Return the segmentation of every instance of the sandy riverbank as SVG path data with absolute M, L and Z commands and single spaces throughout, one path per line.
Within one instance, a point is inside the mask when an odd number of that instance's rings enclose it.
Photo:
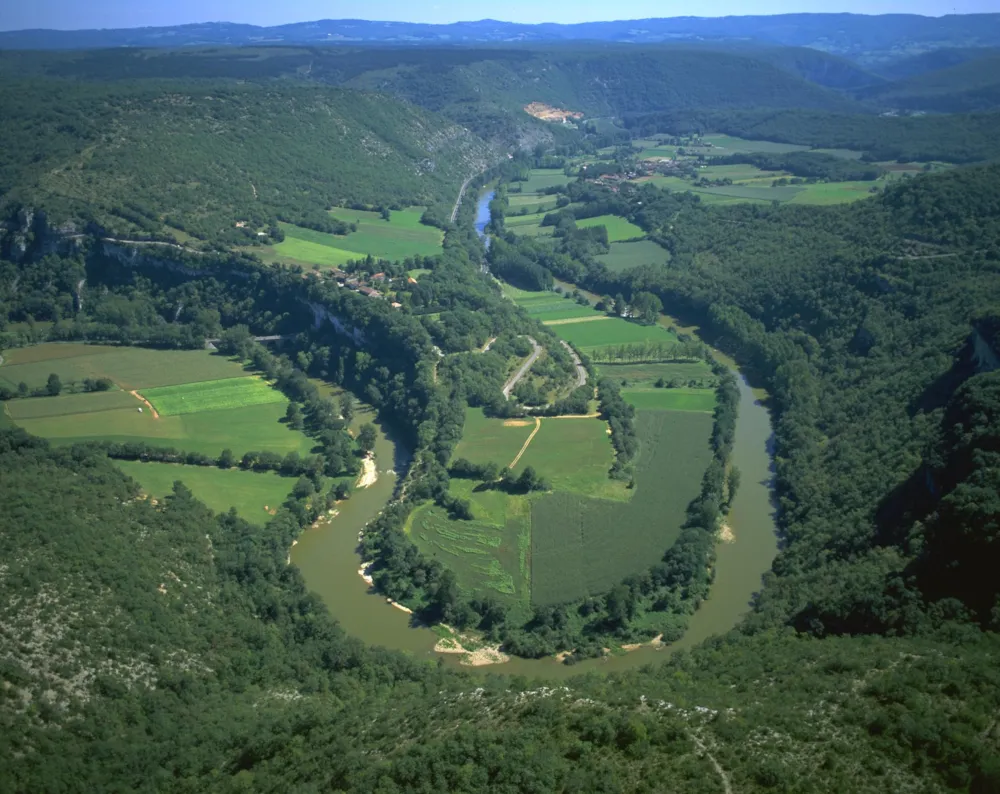
M 357 488 L 367 488 L 377 483 L 378 475 L 375 458 L 373 454 L 369 453 L 364 459 L 362 463 L 362 471 L 360 476 L 356 485 Z

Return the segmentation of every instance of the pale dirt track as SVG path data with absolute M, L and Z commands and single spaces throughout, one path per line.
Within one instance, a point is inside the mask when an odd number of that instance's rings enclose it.
M 541 419 L 535 416 L 535 427 L 512 462 L 508 466 L 509 469 L 513 469 L 526 451 L 541 427 Z
M 159 414 L 150 402 L 135 390 L 128 392 L 146 405 L 151 413 L 153 419 L 160 419 Z

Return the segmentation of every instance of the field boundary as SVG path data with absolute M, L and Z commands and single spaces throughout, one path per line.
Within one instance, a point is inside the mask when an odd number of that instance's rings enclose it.
M 607 316 L 583 316 L 585 317 L 573 318 L 568 318 L 544 321 L 543 320 L 542 325 L 549 326 L 583 323 L 610 320 L 614 318 Z
M 541 420 L 539 417 L 535 417 L 535 427 L 524 443 L 516 456 L 508 466 L 508 468 L 512 470 L 517 464 L 530 445 L 533 440 L 539 431 L 541 426 Z

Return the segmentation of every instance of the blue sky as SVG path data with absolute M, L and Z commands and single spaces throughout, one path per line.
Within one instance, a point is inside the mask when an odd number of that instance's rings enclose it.
M 0 0 L 0 31 L 39 27 L 65 29 L 172 25 L 192 22 L 227 21 L 266 25 L 326 18 L 356 18 L 444 23 L 462 20 L 493 18 L 522 22 L 573 22 L 628 18 L 660 17 L 690 15 L 712 16 L 798 12 L 915 13 L 930 15 L 996 12 L 1000 7 L 997 0 L 801 0 L 719 0 L 709 3 L 685 3 L 660 0 L 633 0 L 621 6 L 593 0 L 508 0 L 498 3 L 459 2 L 452 0 L 280 0 L 83 0 Z

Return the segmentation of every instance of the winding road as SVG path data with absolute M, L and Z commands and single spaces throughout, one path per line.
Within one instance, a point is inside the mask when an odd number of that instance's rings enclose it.
M 535 339 L 529 336 L 527 338 L 533 347 L 533 351 L 518 370 L 511 377 L 505 384 L 503 388 L 503 392 L 505 399 L 509 400 L 511 393 L 517 384 L 527 373 L 538 358 L 542 351 L 542 348 Z
M 571 356 L 576 368 L 576 374 L 577 380 L 574 388 L 578 388 L 587 384 L 587 372 L 579 356 L 569 343 L 562 339 L 560 343 L 564 346 Z

